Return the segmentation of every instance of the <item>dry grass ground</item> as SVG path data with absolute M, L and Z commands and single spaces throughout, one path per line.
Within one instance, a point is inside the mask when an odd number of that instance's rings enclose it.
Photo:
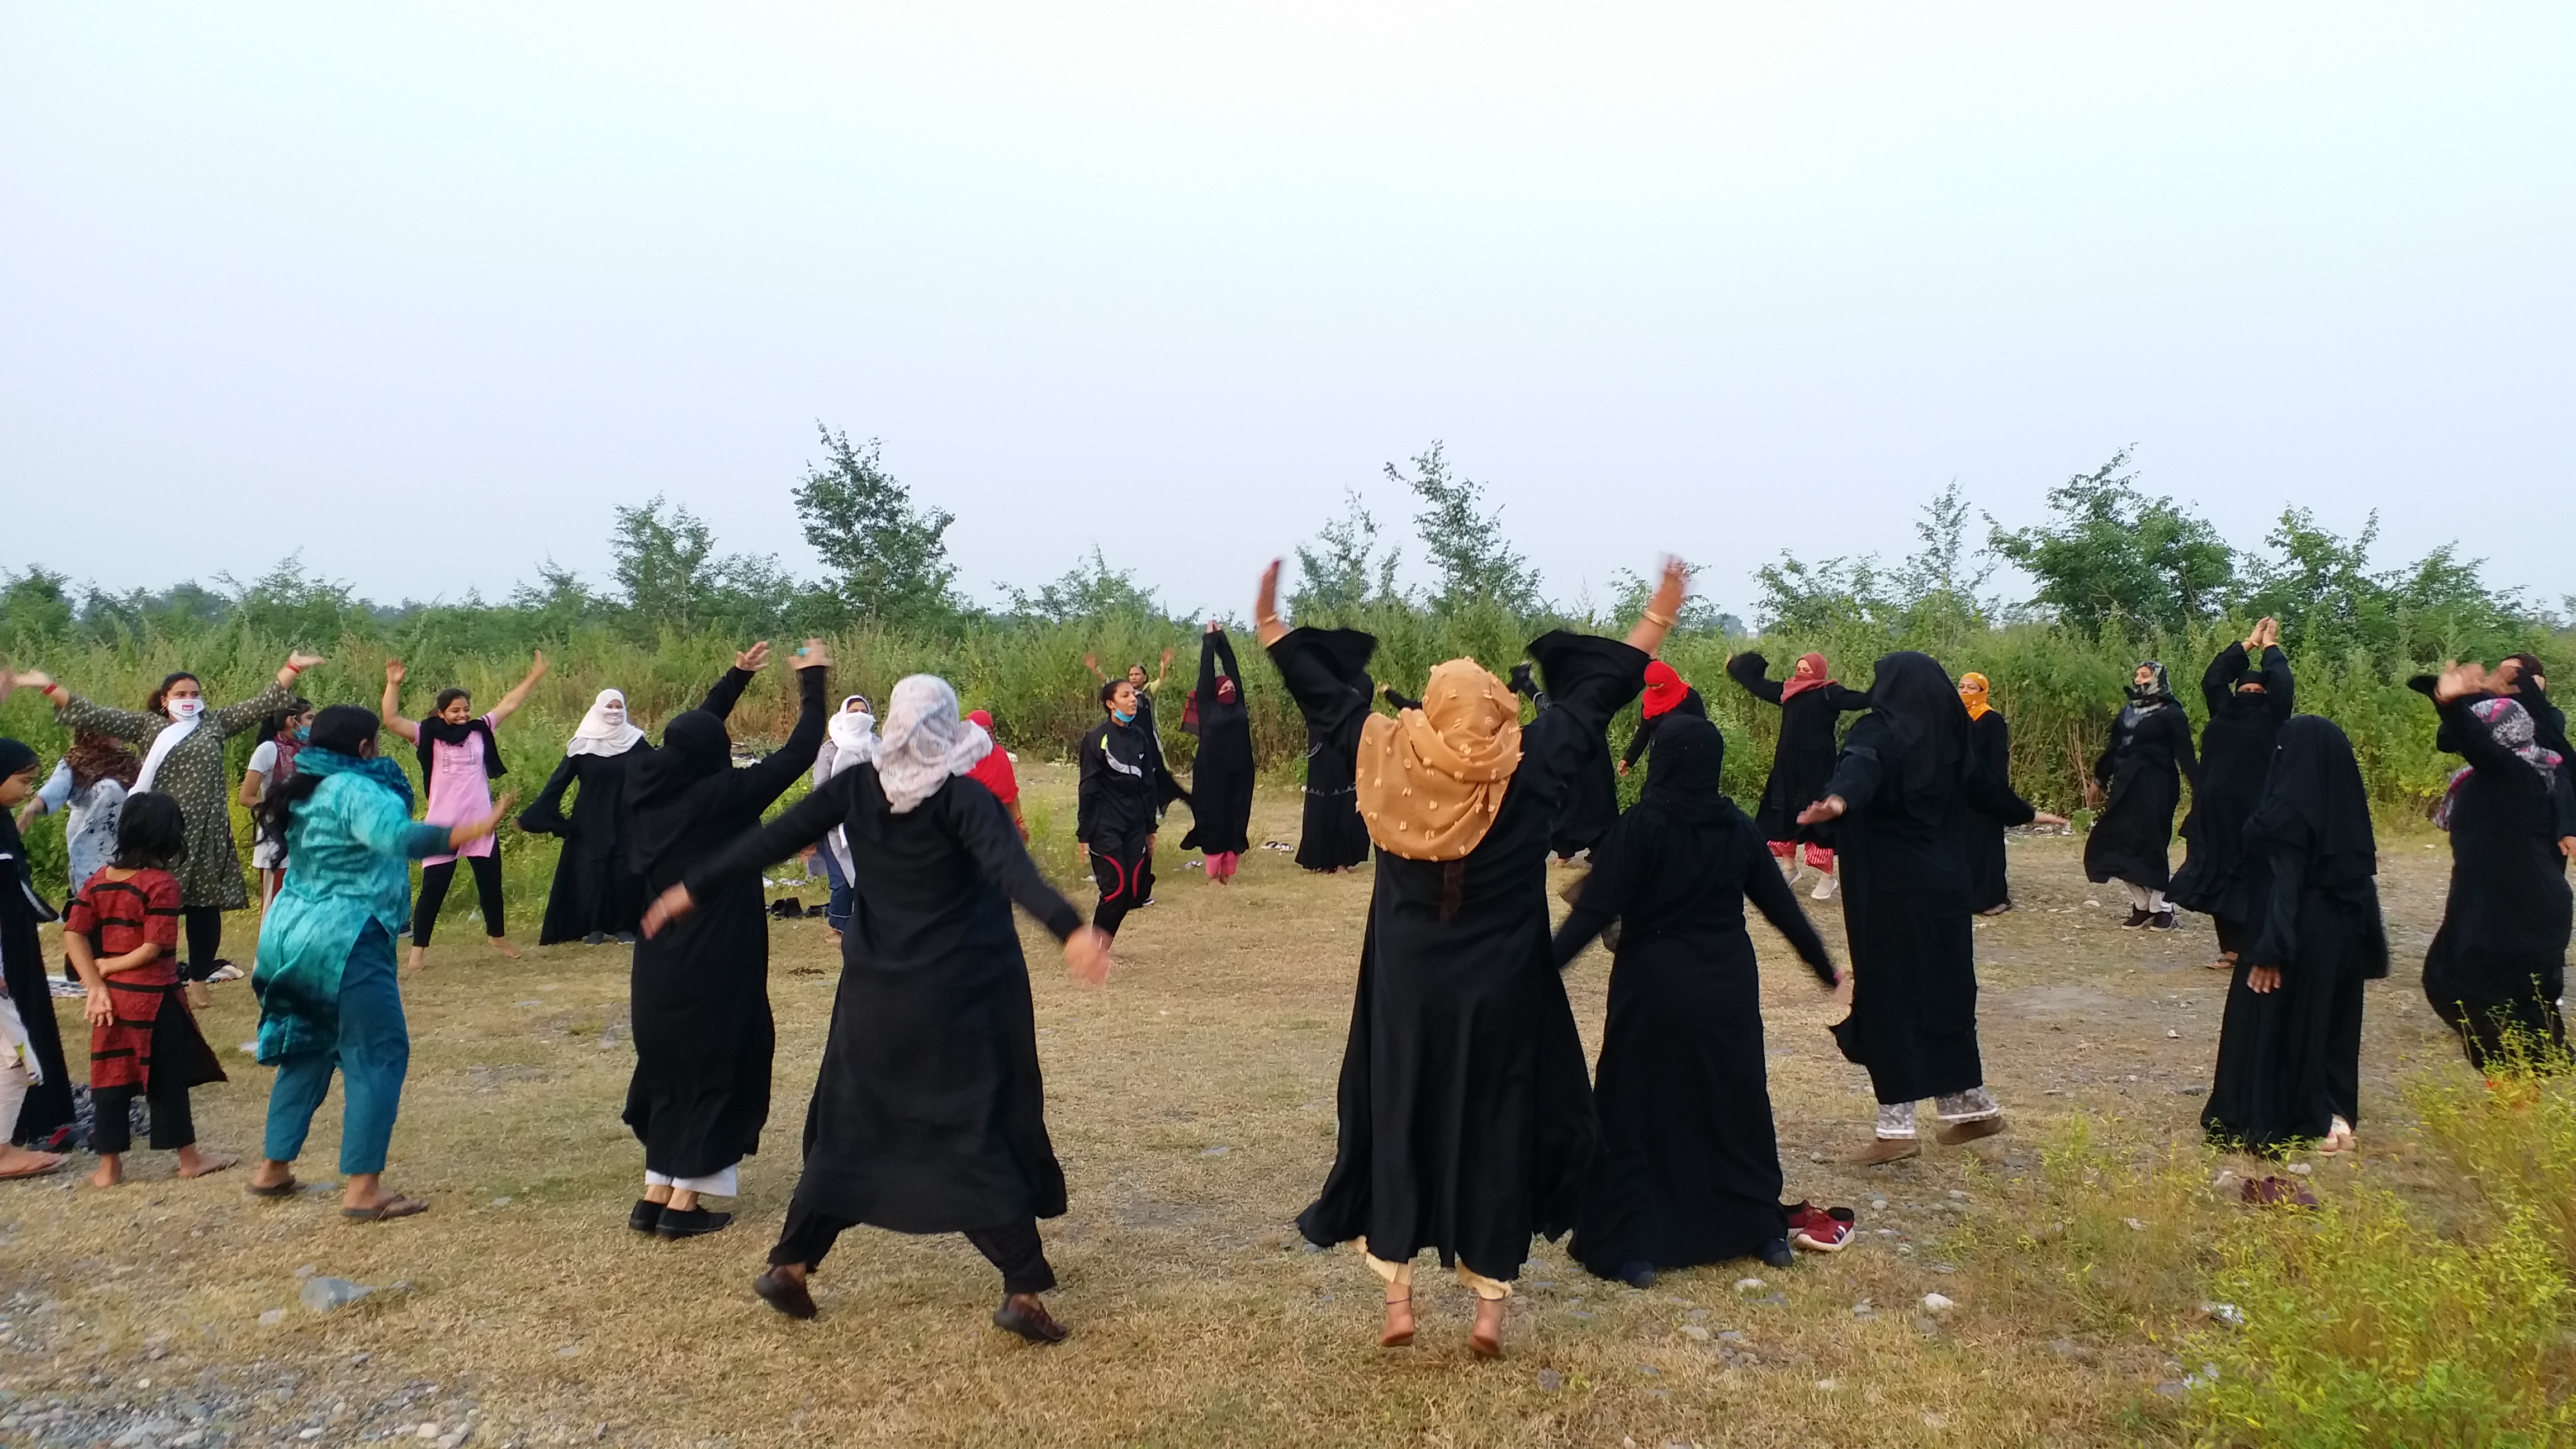
M 748 1293 L 793 1188 L 797 1133 L 836 979 L 819 920 L 775 928 L 772 992 L 781 1039 L 768 1150 L 747 1164 L 737 1227 L 684 1245 L 637 1239 L 622 1226 L 641 1160 L 618 1115 L 630 1067 L 623 950 L 558 946 L 505 964 L 453 918 L 426 974 L 407 982 L 414 1060 L 388 1184 L 430 1199 L 434 1212 L 390 1226 L 349 1226 L 322 1194 L 278 1204 L 244 1197 L 241 1172 L 179 1183 L 166 1154 L 137 1153 L 127 1187 L 103 1193 L 58 1180 L 0 1186 L 0 1373 L 25 1442 L 77 1442 L 110 1411 L 163 1421 L 130 1443 L 344 1443 L 472 1417 L 475 1442 L 686 1444 L 2099 1444 L 2180 1439 L 2175 1385 L 2198 1286 L 2194 1237 L 2224 1208 L 2186 1189 L 2206 1172 L 2189 1158 L 2224 1001 L 2208 932 L 2122 933 L 2112 898 L 2082 883 L 2074 841 L 2039 837 L 2012 846 L 2019 911 L 1979 927 L 1987 1063 L 2013 1132 L 1879 1170 L 1837 1165 L 1869 1136 L 1870 1094 L 1824 1032 L 1836 1009 L 1761 927 L 1771 1077 L 1791 1195 L 1860 1208 L 1860 1245 L 1779 1273 L 1739 1263 L 1674 1274 L 1646 1293 L 1593 1280 L 1543 1244 L 1513 1306 L 1503 1362 L 1470 1360 L 1464 1290 L 1427 1276 L 1420 1347 L 1377 1350 L 1377 1283 L 1349 1252 L 1307 1252 L 1289 1227 L 1332 1159 L 1333 1093 L 1369 879 L 1308 877 L 1281 854 L 1255 850 L 1233 889 L 1212 889 L 1167 849 L 1159 906 L 1132 919 L 1107 990 L 1072 987 L 1043 935 L 1029 932 L 1052 1130 L 1072 1187 L 1071 1214 L 1045 1226 L 1071 1341 L 1035 1350 L 986 1326 L 996 1280 L 963 1241 L 856 1232 L 816 1278 L 820 1321 L 784 1321 Z M 2434 1185 L 2393 1120 L 2396 1076 L 2451 1059 L 2414 984 L 2448 859 L 2416 839 L 2396 841 L 2384 881 L 2399 969 L 2370 988 L 2362 1163 L 2318 1165 L 2325 1193 L 2352 1173 L 2429 1192 Z M 2081 1117 L 2108 1159 L 2143 1165 L 2102 1200 L 2139 1203 L 2136 1252 L 2081 1252 L 2014 1183 Z M 235 1077 L 197 1097 L 206 1141 L 253 1154 L 269 1076 L 234 1048 L 254 1032 L 248 991 L 222 987 L 206 1023 Z M 326 1316 L 296 1306 L 299 1267 L 401 1290 Z M 1568 974 L 1587 1037 L 1597 1042 L 1608 960 L 1595 950 Z M 303 1162 L 307 1181 L 333 1181 L 336 1097 Z M 1255 837 L 1294 840 L 1294 797 L 1264 795 Z M 1069 771 L 1037 768 L 1031 788 L 1065 810 Z M 1936 1290 L 1959 1306 L 1936 1321 L 1915 1306 Z M 2178 1143 L 2190 1173 L 2145 1170 Z M 1840 955 L 1838 905 L 1814 907 Z

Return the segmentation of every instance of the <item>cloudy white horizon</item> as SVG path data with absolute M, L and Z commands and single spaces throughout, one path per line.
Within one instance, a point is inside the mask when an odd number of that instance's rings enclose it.
M 948 544 L 972 595 L 1054 578 L 1095 545 L 1178 608 L 1243 609 L 1259 564 L 1311 535 L 1356 487 L 1398 535 L 1412 509 L 1379 470 L 1440 438 L 1562 599 L 1679 550 L 1722 608 L 1746 609 L 1752 569 L 1776 556 L 1905 552 L 1917 506 L 1950 480 L 2007 526 L 2039 520 L 2046 489 L 2133 443 L 2144 488 L 2190 501 L 2248 549 L 2288 504 L 2347 534 L 2378 510 L 2386 565 L 2456 538 L 2499 585 L 2573 594 L 2562 425 L 2576 387 L 2576 10 L 2563 6 L 1415 6 L 950 5 L 8 6 L 0 18 L 0 477 L 11 505 L 0 567 L 48 566 L 115 589 L 256 573 L 287 553 L 379 600 L 503 594 L 546 559 L 603 578 L 611 507 L 661 494 L 710 521 L 723 544 L 817 572 L 788 499 L 824 425 L 873 438 L 918 500 L 956 513 Z

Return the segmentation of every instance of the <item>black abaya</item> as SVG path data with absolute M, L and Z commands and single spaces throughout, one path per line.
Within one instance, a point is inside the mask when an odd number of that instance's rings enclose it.
M 2472 770 L 2452 788 L 2448 819 L 2453 865 L 2443 919 L 2427 952 L 2422 980 L 2430 1005 L 2462 1035 L 2471 1064 L 2481 1068 L 2506 1045 L 2507 1032 L 2519 1032 L 2531 1048 L 2563 1047 L 2565 1032 L 2557 1002 L 2563 992 L 2571 926 L 2571 892 L 2556 841 L 2557 807 L 2552 780 L 2500 743 L 2472 712 L 2473 698 L 2440 705 L 2442 745 L 2463 755 Z M 2559 773 L 2576 767 L 2576 761 L 2560 761 Z M 2429 679 L 2409 682 L 2430 693 Z
M 2007 821 L 1971 807 L 1961 813 L 1961 846 L 1968 874 L 1970 911 L 1981 913 L 2010 904 L 2006 841 Z M 1979 767 L 1989 781 L 2010 781 L 2010 730 L 2003 714 L 1990 708 L 1970 723 L 1970 743 Z
M 1521 730 L 1521 757 L 1487 833 L 1463 859 L 1444 863 L 1381 855 L 1376 872 L 1351 1024 L 1337 1095 L 1338 1155 L 1318 1198 L 1297 1220 L 1308 1241 L 1328 1245 L 1366 1236 L 1372 1256 L 1400 1263 L 1427 1247 L 1489 1279 L 1515 1278 L 1534 1233 L 1552 1238 L 1572 1226 L 1596 1132 L 1580 1037 L 1551 951 L 1546 866 L 1551 832 L 1591 735 L 1641 690 L 1648 655 L 1616 641 L 1555 631 L 1528 648 L 1546 672 L 1554 705 Z M 1291 691 L 1330 702 L 1331 680 L 1282 665 Z
M 560 836 L 562 843 L 538 943 L 543 945 L 582 940 L 591 934 L 615 935 L 636 933 L 647 901 L 643 878 L 634 870 L 627 844 L 627 788 L 636 765 L 652 753 L 641 741 L 616 755 L 567 754 L 540 794 L 517 818 L 522 831 Z M 578 787 L 569 816 L 561 809 L 565 791 Z
M 1836 768 L 1838 715 L 1869 708 L 1869 696 L 1831 681 L 1784 698 L 1784 684 L 1767 679 L 1768 662 L 1760 653 L 1746 652 L 1726 661 L 1726 672 L 1756 698 L 1782 707 L 1780 730 L 1771 769 L 1753 819 L 1757 829 L 1769 842 L 1808 842 L 1827 847 L 1835 846 L 1839 821 L 1799 826 L 1797 816 L 1826 795 L 1825 784 Z
M 1267 648 L 1299 706 L 1308 730 L 1302 833 L 1295 860 L 1304 869 L 1329 872 L 1366 861 L 1370 842 L 1356 802 L 1355 761 L 1361 730 L 1370 710 L 1376 687 L 1365 669 L 1377 646 L 1374 637 L 1358 630 L 1298 627 Z
M 645 1145 L 647 1170 L 680 1179 L 712 1175 L 755 1152 L 768 1114 L 775 1030 L 767 995 L 768 933 L 761 886 L 756 876 L 727 880 L 696 897 L 696 910 L 634 948 L 631 1014 L 638 1057 L 623 1118 Z M 782 747 L 752 767 L 734 768 L 723 722 L 753 675 L 735 668 L 715 685 L 698 708 L 674 719 L 631 783 L 634 864 L 653 895 L 685 880 L 701 863 L 759 823 L 761 814 L 812 765 L 826 728 L 825 669 L 799 669 L 800 711 L 795 729 Z
M 1243 697 L 1239 670 L 1226 633 L 1217 629 L 1204 637 L 1197 694 L 1199 738 L 1190 791 L 1193 826 L 1180 842 L 1181 849 L 1198 849 L 1211 855 L 1249 851 L 1248 824 L 1253 800 L 1254 760 L 1247 707 Z M 1235 697 L 1230 704 L 1217 699 L 1217 679 L 1233 680 Z
M 57 913 L 36 889 L 12 811 L 0 811 L 0 977 L 24 1027 L 29 1046 L 44 1080 L 30 1085 L 11 1132 L 11 1142 L 41 1148 L 57 1131 L 74 1123 L 71 1079 L 66 1066 L 39 934 L 41 924 L 57 919 Z M 8 771 L 13 774 L 36 763 L 33 751 L 26 751 L 26 764 Z M 10 740 L 12 749 L 25 748 Z
M 2376 853 L 2366 793 L 2347 738 L 2321 716 L 2299 716 L 2282 727 L 2264 791 L 2243 827 L 2244 845 L 2260 863 L 2250 877 L 2263 883 L 2265 894 L 2253 901 L 2228 998 L 2210 1097 L 2202 1115 L 2204 1130 L 2217 1144 L 2270 1154 L 2293 1142 L 2324 1139 L 2335 1117 L 2357 1124 L 2363 981 L 2387 975 L 2388 949 L 2375 883 Z M 2271 992 L 2254 992 L 2248 980 L 2257 967 L 2276 968 L 2281 980 Z
M 1751 1255 L 1787 1235 L 1778 1147 L 1767 1083 L 1758 971 L 1743 912 L 1748 897 L 1828 987 L 1835 977 L 1826 950 L 1749 819 L 1721 793 L 1722 737 L 1705 720 L 1667 712 L 1647 789 L 1595 852 L 1595 867 L 1553 947 L 1562 965 L 1615 919 L 1621 921 L 1594 1088 L 1602 1139 L 1570 1247 L 1573 1258 L 1606 1278 L 1639 1261 L 1666 1270 Z
M 1837 839 L 1842 866 L 1843 906 L 1854 986 L 1851 1014 L 1833 1030 L 1847 1058 L 1869 1070 L 1877 1101 L 1891 1105 L 1965 1092 L 1984 1083 L 1976 1026 L 1977 989 L 1966 861 L 1959 845 L 1962 814 L 1973 809 L 2010 825 L 2026 823 L 2037 813 L 2003 781 L 1990 777 L 1970 744 L 1969 721 L 1947 673 L 1929 656 L 1905 652 L 1880 660 L 1871 693 L 1875 708 L 1853 727 L 1824 794 L 1846 801 Z
M 2294 709 L 2294 681 L 2285 655 L 2275 646 L 2266 647 L 2258 670 L 2252 668 L 2241 642 L 2232 644 L 2209 665 L 2201 685 L 2210 720 L 2203 730 L 2192 808 L 2179 829 L 2186 844 L 2186 861 L 2172 879 L 2171 900 L 2180 907 L 2212 916 L 2222 949 L 2236 952 L 2269 885 L 2257 878 L 2258 865 L 2241 840 L 2244 823 L 2261 800 L 2278 733 Z M 2236 685 L 2250 672 L 2262 686 L 2260 692 L 2240 692 Z
M 2095 778 L 2107 791 L 2107 799 L 2086 840 L 2084 860 L 2088 880 L 2099 884 L 2115 880 L 2147 890 L 2163 891 L 2171 882 L 2170 847 L 2183 776 L 2199 780 L 2189 721 L 2180 704 L 2167 698 L 2153 707 L 2127 706 L 2114 723 L 2109 744 L 2095 764 Z
M 1015 901 L 1061 941 L 1082 925 L 1080 914 L 1039 875 L 1006 811 L 980 782 L 954 776 L 908 813 L 892 812 L 872 762 L 844 770 L 760 830 L 740 838 L 690 871 L 687 884 L 700 901 L 756 889 L 760 866 L 789 857 L 840 826 L 852 854 L 858 906 L 842 944 L 843 972 L 804 1132 L 804 1169 L 793 1198 L 798 1207 L 828 1218 L 909 1233 L 974 1232 L 1065 1212 L 1066 1185 L 1047 1133 L 1028 970 L 1010 908 Z
M 1705 701 L 1695 687 L 1688 687 L 1682 700 L 1671 709 L 1661 714 L 1643 717 L 1623 755 L 1625 765 L 1632 770 L 1642 758 L 1648 758 L 1656 737 L 1665 722 L 1678 718 L 1708 719 Z

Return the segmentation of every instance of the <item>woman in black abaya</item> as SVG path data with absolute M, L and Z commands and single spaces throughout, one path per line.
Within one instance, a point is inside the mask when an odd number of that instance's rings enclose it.
M 621 690 L 603 689 L 569 741 L 563 758 L 535 801 L 517 819 L 522 831 L 560 836 L 562 844 L 538 941 L 542 946 L 580 939 L 595 946 L 610 937 L 632 945 L 645 901 L 643 882 L 632 866 L 627 845 L 627 788 L 636 766 L 653 753 L 641 729 L 631 724 Z M 566 790 L 577 791 L 569 816 L 561 808 Z
M 2150 660 L 2136 666 L 2127 704 L 2117 716 L 2106 748 L 2095 764 L 2095 791 L 2106 798 L 2085 843 L 2084 862 L 2089 882 L 2122 881 L 2134 906 L 2123 928 L 2175 929 L 2176 917 L 2164 893 L 2170 882 L 2170 846 L 2183 777 L 2199 780 L 2189 720 L 2171 693 L 2164 665 Z
M 13 1120 L 2 1122 L 8 1145 L 0 1145 L 0 1178 L 39 1176 L 59 1170 L 64 1159 L 51 1150 L 74 1122 L 73 1101 L 38 928 L 59 916 L 37 890 L 15 819 L 16 809 L 33 794 L 40 757 L 32 747 L 14 739 L 0 738 L 0 988 L 0 1009 L 14 1013 L 0 1020 L 0 1065 L 23 1073 L 24 1100 L 10 1098 Z M 12 680 L 0 667 L 0 698 L 6 698 Z
M 715 1232 L 732 1216 L 698 1206 L 699 1195 L 737 1196 L 739 1160 L 756 1152 L 769 1107 L 775 1029 L 766 990 L 769 934 L 757 877 L 702 893 L 689 920 L 639 943 L 633 955 L 631 1013 L 638 1058 L 623 1117 L 645 1147 L 646 1193 L 630 1212 L 629 1227 L 673 1239 Z M 725 720 L 770 653 L 765 641 L 744 652 L 699 705 L 666 724 L 662 747 L 643 760 L 631 784 L 633 865 L 651 891 L 666 891 L 736 838 L 758 826 L 761 815 L 813 762 L 824 734 L 829 654 L 822 640 L 808 639 L 795 660 L 801 705 L 796 726 L 783 746 L 752 767 L 734 768 Z
M 1591 737 L 1641 689 L 1643 669 L 1682 601 L 1684 572 L 1673 561 L 1626 643 L 1557 631 L 1531 643 L 1553 705 L 1525 727 L 1508 686 L 1471 659 L 1452 660 L 1432 670 L 1419 708 L 1370 719 L 1357 747 L 1359 804 L 1379 854 L 1350 1030 L 1337 1093 L 1338 1156 L 1318 1198 L 1297 1220 L 1306 1239 L 1324 1245 L 1355 1241 L 1389 1289 L 1382 1345 L 1412 1342 L 1411 1259 L 1429 1247 L 1479 1295 L 1471 1346 L 1480 1357 L 1499 1354 L 1503 1304 L 1535 1233 L 1552 1237 L 1571 1226 L 1596 1131 L 1579 1036 L 1551 950 L 1546 882 L 1550 835 Z M 1339 686 L 1332 670 L 1312 657 L 1329 642 L 1277 620 L 1275 562 L 1263 578 L 1256 613 L 1261 638 L 1300 703 L 1330 705 Z
M 2005 839 L 2008 822 L 1972 809 L 1963 812 L 1961 845 L 1969 873 L 1969 907 L 1980 915 L 1997 915 L 2011 910 Z M 1971 672 L 1960 676 L 1958 691 L 1970 717 L 1971 749 L 1989 780 L 2010 781 L 2010 732 L 2007 719 L 1989 703 L 1990 681 L 1981 673 Z
M 804 1131 L 805 1163 L 781 1237 L 754 1291 L 782 1313 L 804 1319 L 817 1313 L 806 1279 L 845 1230 L 864 1223 L 910 1234 L 961 1232 L 1003 1273 L 1005 1296 L 994 1323 L 1034 1341 L 1055 1342 L 1067 1335 L 1037 1296 L 1055 1285 L 1035 1223 L 1065 1213 L 1067 1185 L 1048 1138 L 1028 970 L 1010 908 L 1015 901 L 1062 941 L 1075 979 L 1098 986 L 1110 968 L 1108 941 L 1038 874 L 1006 809 L 968 772 L 993 747 L 989 735 L 958 718 L 955 692 L 936 676 L 910 676 L 893 688 L 877 755 L 840 771 L 776 820 L 702 859 L 647 914 L 648 933 L 733 893 L 757 894 L 760 867 L 792 856 L 837 829 L 851 853 L 858 907 L 842 940 L 843 974 Z
M 1569 861 L 1593 847 L 1619 818 L 1616 774 L 1607 742 L 1605 722 L 1600 738 L 1583 741 L 1583 755 L 1570 774 L 1566 799 L 1552 831 L 1551 848 L 1560 861 Z M 1508 684 L 1511 691 L 1530 699 L 1536 712 L 1545 712 L 1553 706 L 1553 697 L 1535 685 L 1529 664 L 1514 665 Z M 1390 693 L 1390 700 L 1405 708 L 1402 698 Z
M 1803 864 L 1820 872 L 1811 899 L 1829 899 L 1834 892 L 1835 826 L 1826 822 L 1802 823 L 1801 812 L 1820 798 L 1835 767 L 1837 722 L 1841 713 L 1869 709 L 1869 695 L 1849 689 L 1831 678 L 1827 658 L 1813 651 L 1800 657 L 1789 680 L 1776 683 L 1767 678 L 1768 662 L 1761 654 L 1749 651 L 1726 660 L 1725 671 L 1754 697 L 1782 708 L 1780 730 L 1768 779 L 1753 819 L 1794 883 Z
M 1248 711 L 1242 692 L 1239 668 L 1226 632 L 1212 620 L 1204 637 L 1196 699 L 1199 738 L 1190 791 L 1193 826 L 1181 841 L 1181 849 L 1200 849 L 1204 854 L 1210 883 L 1230 884 L 1242 853 L 1250 849 L 1248 835 L 1255 771 Z
M 1977 1034 L 1973 937 L 1966 862 L 1960 846 L 1961 814 L 1972 809 L 2010 824 L 2065 822 L 2037 811 L 1986 770 L 1973 747 L 1966 708 L 1937 660 L 1908 651 L 1879 660 L 1870 694 L 1872 710 L 1854 725 L 1821 799 L 1799 817 L 1809 823 L 1836 821 L 1844 871 L 1844 909 L 1853 984 L 1851 1013 L 1834 1031 L 1847 1058 L 1869 1070 L 1879 1108 L 1875 1143 L 1852 1160 L 1868 1166 L 1917 1155 L 1915 1103 L 1933 1097 L 1947 1146 L 2002 1132 L 2001 1110 L 1985 1088 Z
M 1296 631 L 1302 642 L 1287 660 L 1273 652 L 1304 718 L 1308 734 L 1301 838 L 1294 859 L 1310 872 L 1346 871 L 1367 859 L 1371 840 L 1357 808 L 1355 761 L 1363 724 L 1371 715 L 1376 686 L 1366 670 L 1377 644 L 1374 637 L 1359 630 L 1302 628 Z
M 1723 737 L 1706 719 L 1667 713 L 1658 729 L 1651 772 L 1643 795 L 1596 851 L 1594 868 L 1553 946 L 1558 964 L 1568 963 L 1614 920 L 1623 922 L 1609 983 L 1607 1019 L 1594 1083 L 1602 1138 L 1571 1245 L 1572 1256 L 1596 1274 L 1650 1287 L 1655 1272 L 1759 1254 L 1775 1268 L 1790 1263 L 1789 1222 L 1767 1081 L 1757 965 L 1743 910 L 1749 898 L 1829 990 L 1839 982 L 1824 946 L 1750 821 L 1722 792 Z
M 2437 680 L 2419 676 L 2409 684 L 2431 695 L 2441 713 L 2440 743 L 2464 756 L 2468 767 L 2455 775 L 2435 818 L 2451 835 L 2453 868 L 2442 922 L 2428 950 L 2423 973 L 2425 993 L 2436 1012 L 2460 1034 L 2471 1065 L 2484 1071 L 2491 1061 L 2529 1055 L 2563 1058 L 2566 1034 L 2560 1012 L 2571 926 L 2571 896 L 2559 837 L 2557 790 L 2570 762 L 2538 743 L 2532 717 L 2515 699 L 2490 696 L 2484 670 L 2473 664 L 2449 666 Z
M 2325 1153 L 2351 1151 L 2358 1099 L 2364 981 L 2388 974 L 2388 948 L 2375 882 L 2377 859 L 2368 798 L 2347 736 L 2322 716 L 2297 716 L 2281 726 L 2261 797 L 2242 827 L 2245 850 L 2260 864 L 2251 874 L 2265 889 L 2246 917 L 2203 1125 L 2212 1142 L 2270 1156 L 2294 1142 L 2315 1141 Z
M 2277 622 L 2266 616 L 2244 642 L 2232 644 L 2211 663 L 2201 684 L 2210 719 L 2203 731 L 2192 808 L 2180 827 L 2187 849 L 2185 863 L 2174 876 L 2169 896 L 2176 906 L 2212 916 L 2221 954 L 2212 969 L 2231 969 L 2240 958 L 2242 943 L 2268 887 L 2259 877 L 2259 855 L 2241 841 L 2245 822 L 2263 797 L 2277 734 L 2293 712 L 2294 685 L 2288 662 L 2277 644 Z

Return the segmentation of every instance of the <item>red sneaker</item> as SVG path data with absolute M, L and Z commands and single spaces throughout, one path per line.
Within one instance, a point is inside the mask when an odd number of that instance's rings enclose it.
M 1849 1208 L 1820 1209 L 1805 1201 L 1788 1210 L 1789 1239 L 1796 1247 L 1817 1252 L 1832 1253 L 1844 1250 L 1855 1233 L 1855 1213 Z

